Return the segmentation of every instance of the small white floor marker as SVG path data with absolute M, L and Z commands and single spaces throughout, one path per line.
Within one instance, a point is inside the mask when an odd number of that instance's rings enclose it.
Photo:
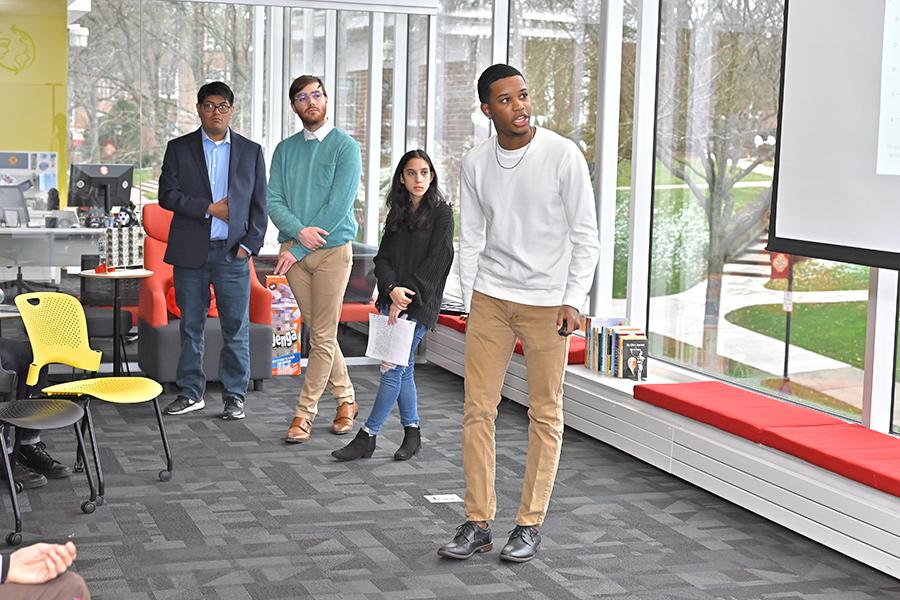
M 440 494 L 436 495 L 425 495 L 424 497 L 431 503 L 446 503 L 463 502 L 462 498 L 455 494 Z

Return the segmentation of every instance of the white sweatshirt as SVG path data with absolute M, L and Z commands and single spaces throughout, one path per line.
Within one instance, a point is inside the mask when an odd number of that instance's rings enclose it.
M 599 257 L 599 242 L 594 199 L 585 159 L 574 142 L 547 129 L 537 128 L 530 146 L 514 151 L 499 148 L 496 135 L 470 151 L 462 160 L 460 207 L 461 219 L 459 261 L 463 303 L 468 311 L 474 290 L 499 299 L 535 306 L 556 306 L 564 304 L 581 309 L 592 284 L 594 271 Z M 513 166 L 522 157 L 521 163 L 511 169 L 500 168 Z

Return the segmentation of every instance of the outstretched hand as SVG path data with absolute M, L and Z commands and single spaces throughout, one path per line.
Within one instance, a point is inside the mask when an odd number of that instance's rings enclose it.
M 19 549 L 11 554 L 9 558 L 10 563 L 7 578 L 7 583 L 28 584 L 39 584 L 48 582 L 66 571 L 75 559 L 77 553 L 75 545 L 68 541 L 65 545 L 55 544 L 39 543 Z

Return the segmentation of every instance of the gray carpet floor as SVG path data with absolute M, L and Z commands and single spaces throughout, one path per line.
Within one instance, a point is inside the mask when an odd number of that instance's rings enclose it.
M 328 454 L 351 439 L 330 434 L 333 400 L 323 401 L 310 443 L 290 446 L 280 441 L 292 414 L 301 378 L 268 380 L 263 391 L 249 394 L 246 420 L 228 423 L 217 418 L 222 407 L 213 388 L 205 410 L 165 420 L 176 460 L 173 480 L 162 484 L 155 476 L 164 463 L 151 407 L 96 405 L 94 411 L 107 481 L 106 503 L 89 516 L 78 510 L 88 488 L 81 474 L 21 494 L 27 542 L 74 534 L 79 552 L 76 568 L 88 582 L 95 598 L 121 600 L 172 599 L 392 599 L 477 597 L 507 599 L 607 598 L 613 600 L 720 599 L 862 600 L 900 597 L 900 582 L 834 552 L 577 432 L 567 430 L 559 472 L 539 555 L 531 564 L 511 565 L 499 562 L 497 553 L 513 524 L 526 455 L 527 417 L 524 408 L 504 400 L 498 421 L 498 518 L 494 525 L 495 551 L 461 562 L 440 559 L 435 552 L 465 518 L 461 502 L 430 503 L 426 494 L 464 494 L 460 441 L 463 385 L 460 378 L 427 364 L 417 369 L 424 442 L 423 452 L 409 463 L 391 460 L 403 434 L 394 412 L 371 459 L 339 463 Z M 378 388 L 378 368 L 366 366 L 350 368 L 364 416 Z M 72 431 L 59 429 L 44 436 L 54 456 L 71 464 L 74 457 Z M 11 521 L 8 498 L 4 497 L 0 515 L 4 535 Z

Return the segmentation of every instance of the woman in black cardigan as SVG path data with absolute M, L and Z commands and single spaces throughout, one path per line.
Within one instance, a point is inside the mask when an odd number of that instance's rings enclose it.
M 417 324 L 407 365 L 382 364 L 380 386 L 369 417 L 354 439 L 347 446 L 331 453 L 338 460 L 352 460 L 371 457 L 376 445 L 376 438 L 395 402 L 399 407 L 401 422 L 404 428 L 404 440 L 394 456 L 395 460 L 410 460 L 421 447 L 416 388 L 413 376 L 415 351 L 424 334 L 435 325 L 441 304 L 445 283 L 453 260 L 453 213 L 438 188 L 438 179 L 431 160 L 423 150 L 412 150 L 402 157 L 395 172 L 387 199 L 388 211 L 383 238 L 374 261 L 378 287 L 377 307 L 393 323 L 403 314 Z

